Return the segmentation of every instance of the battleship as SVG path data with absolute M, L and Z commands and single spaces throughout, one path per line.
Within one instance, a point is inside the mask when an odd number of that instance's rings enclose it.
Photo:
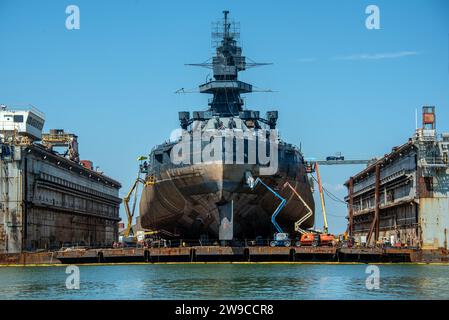
M 294 223 L 303 218 L 302 228 L 313 228 L 314 216 L 313 185 L 307 174 L 307 167 L 302 153 L 299 148 L 280 139 L 277 134 L 278 111 L 268 111 L 265 118 L 260 116 L 260 112 L 246 108 L 242 96 L 254 91 L 253 86 L 237 79 L 239 72 L 266 63 L 256 63 L 242 55 L 239 39 L 239 25 L 229 20 L 229 11 L 224 11 L 224 18 L 216 24 L 212 34 L 215 43 L 216 55 L 206 62 L 192 65 L 213 69 L 213 77 L 199 87 L 199 92 L 211 95 L 208 110 L 189 112 L 179 112 L 180 127 L 185 136 L 194 136 L 190 142 L 182 143 L 183 137 L 158 145 L 152 149 L 145 167 L 146 181 L 140 202 L 140 224 L 144 229 L 159 230 L 188 239 L 217 239 L 223 241 L 241 239 L 271 238 L 275 231 L 271 218 L 281 200 L 263 186 L 269 186 L 288 201 L 276 219 L 285 232 L 294 234 Z M 173 154 L 177 154 L 181 143 L 189 150 L 182 157 L 183 161 L 174 161 Z M 195 134 L 201 137 L 200 151 L 195 153 Z M 205 146 L 204 135 L 211 143 L 219 141 L 218 147 Z M 292 189 L 283 187 L 288 182 L 303 199 L 299 200 Z M 213 161 L 204 161 L 204 153 L 212 155 Z M 226 135 L 232 135 L 231 143 L 223 142 Z M 265 183 L 254 186 L 254 182 L 258 177 Z M 257 148 L 252 148 L 251 140 L 257 141 Z M 269 150 L 270 156 L 268 163 L 265 158 Z M 200 153 L 200 161 L 194 160 Z

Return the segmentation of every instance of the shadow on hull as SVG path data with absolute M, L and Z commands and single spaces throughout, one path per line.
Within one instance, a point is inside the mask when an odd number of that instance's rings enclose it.
M 258 171 L 255 165 L 244 165 L 202 164 L 167 170 L 165 174 L 161 174 L 161 182 L 146 186 L 143 192 L 140 207 L 140 220 L 143 227 L 154 230 L 163 229 L 179 235 L 185 238 L 197 239 L 205 235 L 211 239 L 218 239 L 221 219 L 220 214 L 220 207 L 232 205 L 233 216 L 232 221 L 233 226 L 232 237 L 238 239 L 254 239 L 258 237 L 271 238 L 274 231 L 271 221 L 271 216 L 279 204 L 279 199 L 263 187 L 259 186 L 253 191 L 245 183 L 245 171 Z M 279 215 L 277 220 L 286 232 L 293 233 L 294 223 L 307 213 L 306 209 L 289 188 L 282 189 L 285 182 L 289 182 L 313 210 L 314 204 L 311 189 L 306 176 L 305 169 L 302 164 L 298 164 L 294 175 L 289 177 L 285 172 L 273 176 L 261 177 L 264 181 L 278 190 L 280 195 L 288 201 L 286 206 Z M 313 215 L 302 226 L 306 228 L 313 226 Z

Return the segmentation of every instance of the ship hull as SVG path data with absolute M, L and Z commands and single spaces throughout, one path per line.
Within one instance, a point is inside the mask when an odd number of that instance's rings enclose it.
M 205 235 L 211 239 L 219 239 L 221 219 L 219 209 L 231 204 L 233 213 L 232 226 L 233 239 L 254 239 L 258 237 L 271 238 L 275 230 L 271 221 L 271 216 L 281 201 L 260 184 L 253 190 L 246 184 L 245 173 L 250 172 L 255 176 L 259 176 L 259 166 L 255 165 L 212 163 L 175 167 L 161 171 L 156 184 L 144 186 L 140 206 L 140 221 L 143 228 L 154 230 L 165 230 L 179 235 L 184 238 L 197 239 Z M 286 232 L 294 233 L 294 223 L 308 213 L 307 209 L 291 190 L 283 187 L 287 181 L 291 184 L 312 210 L 314 210 L 314 204 L 311 187 L 304 166 L 301 162 L 280 167 L 275 175 L 261 177 L 263 181 L 275 189 L 281 196 L 287 200 L 287 204 L 279 214 L 277 221 Z M 302 224 L 302 228 L 313 227 L 313 215 Z

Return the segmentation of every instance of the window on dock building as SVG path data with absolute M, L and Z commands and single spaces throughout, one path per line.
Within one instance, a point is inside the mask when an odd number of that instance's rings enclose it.
M 24 119 L 23 115 L 14 115 L 13 117 L 13 121 L 16 123 L 22 123 Z

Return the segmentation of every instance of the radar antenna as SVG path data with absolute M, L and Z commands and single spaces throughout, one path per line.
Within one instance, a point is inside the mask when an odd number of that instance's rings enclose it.
M 199 88 L 199 92 L 213 95 L 209 102 L 209 112 L 211 116 L 228 117 L 239 116 L 243 111 L 244 100 L 240 95 L 253 92 L 253 86 L 238 79 L 238 74 L 248 68 L 258 66 L 267 65 L 270 63 L 257 63 L 245 57 L 242 53 L 242 49 L 239 44 L 240 32 L 240 25 L 229 18 L 229 11 L 223 11 L 224 16 L 222 20 L 213 24 L 212 38 L 215 49 L 215 56 L 205 62 L 188 65 L 205 67 L 213 70 L 213 79 L 208 79 Z M 257 116 L 254 118 L 263 122 L 269 123 L 271 127 L 275 127 L 275 121 L 272 114 L 270 120 L 264 120 Z M 186 119 L 186 113 L 182 112 L 180 116 L 183 122 L 184 127 L 191 119 Z M 193 117 L 200 120 L 207 116 L 199 116 L 198 114 Z M 176 93 L 186 93 L 183 88 Z M 264 90 L 255 90 L 259 92 L 264 92 Z
M 232 21 L 228 18 L 229 12 L 228 10 L 223 10 L 224 20 L 212 23 L 212 47 L 217 49 L 217 54 L 220 48 L 229 49 L 236 48 L 236 55 L 241 55 L 241 48 L 237 46 L 240 38 L 240 23 Z M 239 70 L 237 71 L 242 71 L 254 67 L 272 65 L 272 63 L 258 63 L 249 58 L 242 57 L 237 66 Z M 214 69 L 214 66 L 217 64 L 216 59 L 212 58 L 200 63 L 195 63 L 185 64 L 188 66 L 193 66 L 202 67 L 210 69 Z M 226 53 L 233 55 L 232 50 Z

